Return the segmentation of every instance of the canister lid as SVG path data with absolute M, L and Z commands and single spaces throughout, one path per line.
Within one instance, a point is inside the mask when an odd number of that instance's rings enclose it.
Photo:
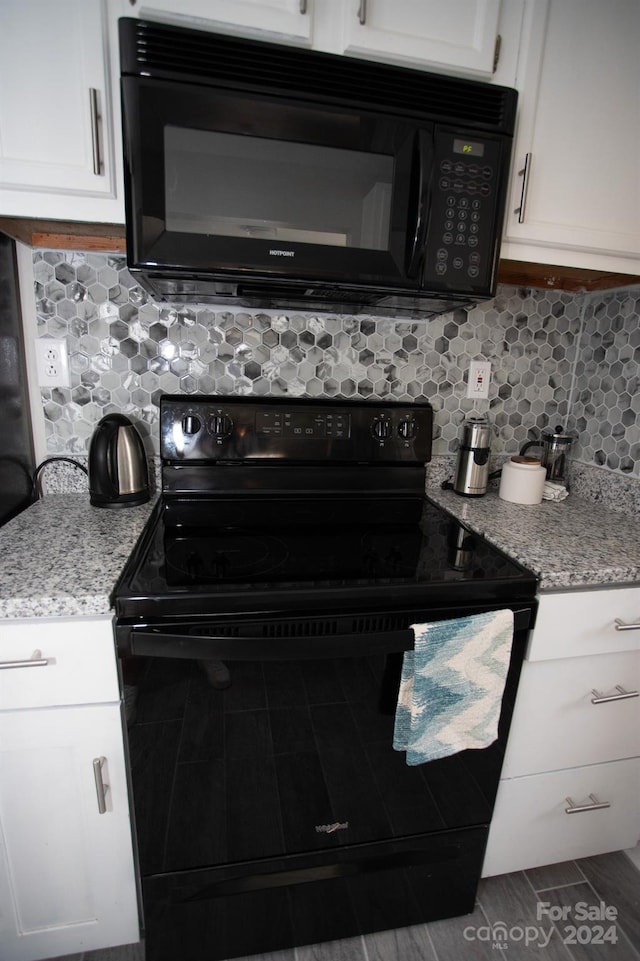
M 511 462 L 519 465 L 531 467 L 541 467 L 541 462 L 540 458 L 531 457 L 520 455 L 516 455 L 511 457 Z

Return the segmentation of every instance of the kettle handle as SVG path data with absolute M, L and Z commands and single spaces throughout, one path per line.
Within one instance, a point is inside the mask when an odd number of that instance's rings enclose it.
M 92 440 L 91 459 L 94 469 L 93 487 L 99 495 L 107 497 L 118 496 L 118 483 L 117 460 L 114 449 L 114 442 L 120 425 L 116 419 L 112 420 L 106 417 L 98 426 Z

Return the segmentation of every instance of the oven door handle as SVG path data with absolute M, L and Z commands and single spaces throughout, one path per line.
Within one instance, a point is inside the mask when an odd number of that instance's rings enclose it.
M 403 652 L 414 648 L 414 632 L 408 629 L 375 633 L 323 635 L 314 636 L 258 637 L 203 635 L 176 632 L 163 628 L 147 628 L 143 630 L 132 630 L 129 637 L 131 654 L 138 656 L 203 659 L 261 660 L 318 659 L 358 657 L 379 653 Z

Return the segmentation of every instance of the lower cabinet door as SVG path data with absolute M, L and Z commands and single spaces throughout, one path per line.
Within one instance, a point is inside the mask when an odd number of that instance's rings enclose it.
M 640 758 L 625 760 L 509 779 L 501 780 L 494 810 L 482 875 L 490 876 L 636 846 L 640 832 Z
M 120 709 L 118 704 L 0 712 L 0 957 L 5 961 L 27 961 L 139 941 L 139 921 Z

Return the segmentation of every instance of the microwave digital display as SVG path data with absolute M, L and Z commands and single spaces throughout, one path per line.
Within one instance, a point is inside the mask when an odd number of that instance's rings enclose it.
M 485 148 L 483 143 L 459 139 L 454 139 L 453 146 L 453 153 L 460 154 L 472 157 L 483 157 L 484 155 Z

